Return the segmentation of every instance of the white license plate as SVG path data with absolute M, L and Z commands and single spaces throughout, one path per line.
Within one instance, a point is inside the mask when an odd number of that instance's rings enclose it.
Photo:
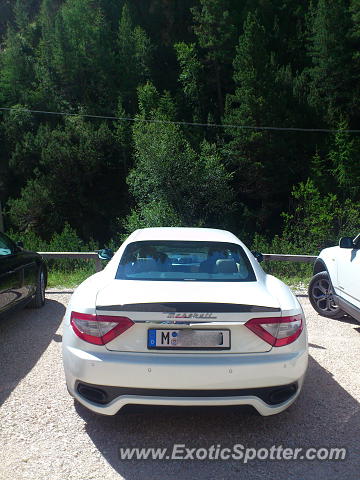
M 230 349 L 230 330 L 185 329 L 148 329 L 148 349 L 212 349 L 223 350 Z

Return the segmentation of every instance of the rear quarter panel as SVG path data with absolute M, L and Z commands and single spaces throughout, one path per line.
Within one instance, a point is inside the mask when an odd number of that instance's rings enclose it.
M 71 311 L 78 311 L 82 313 L 92 314 L 96 314 L 96 299 L 98 291 L 101 287 L 105 287 L 108 280 L 105 270 L 104 270 L 89 277 L 77 287 L 70 299 L 64 318 L 64 325 L 70 325 L 70 319 Z
M 268 291 L 278 299 L 279 304 L 282 311 L 282 315 L 285 316 L 296 315 L 303 312 L 300 304 L 296 297 L 288 286 L 281 281 L 277 278 L 271 275 L 265 275 L 265 284 Z

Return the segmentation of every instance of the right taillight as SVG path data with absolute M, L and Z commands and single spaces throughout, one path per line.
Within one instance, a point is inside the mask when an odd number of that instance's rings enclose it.
M 295 341 L 300 335 L 303 329 L 304 325 L 303 317 L 300 313 L 299 315 L 283 317 L 253 318 L 244 324 L 248 328 L 265 341 L 271 345 L 277 347 L 287 345 Z
M 135 325 L 133 321 L 126 317 L 78 313 L 73 311 L 71 314 L 71 318 L 70 322 L 74 332 L 81 339 L 90 343 L 98 345 L 104 345 L 123 333 L 132 326 Z

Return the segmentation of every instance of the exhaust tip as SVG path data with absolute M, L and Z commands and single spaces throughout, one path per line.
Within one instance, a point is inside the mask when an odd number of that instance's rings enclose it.
M 275 405 L 280 404 L 288 400 L 293 396 L 295 395 L 298 389 L 298 388 L 297 384 L 291 384 L 293 385 L 288 385 L 285 387 L 280 387 L 273 390 L 269 393 L 267 402 L 271 405 Z
M 86 399 L 95 403 L 104 404 L 108 403 L 108 397 L 105 391 L 101 390 L 101 389 L 89 386 L 79 383 L 77 387 L 77 390 L 80 395 Z

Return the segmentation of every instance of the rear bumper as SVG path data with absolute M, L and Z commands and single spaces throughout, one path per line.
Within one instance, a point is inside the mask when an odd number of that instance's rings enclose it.
M 105 415 L 114 415 L 126 405 L 152 405 L 175 406 L 222 406 L 249 405 L 254 407 L 261 415 L 266 416 L 277 414 L 288 408 L 296 399 L 300 392 L 303 381 L 303 377 L 297 382 L 288 386 L 270 387 L 269 392 L 286 391 L 287 400 L 276 404 L 268 404 L 261 398 L 257 396 L 260 389 L 254 389 L 254 394 L 227 396 L 223 396 L 225 391 L 217 391 L 217 396 L 213 396 L 215 392 L 211 392 L 212 396 L 203 396 L 199 397 L 191 396 L 184 396 L 187 391 L 178 390 L 179 396 L 171 396 L 161 395 L 159 389 L 157 396 L 153 390 L 151 395 L 145 395 L 127 394 L 121 395 L 115 398 L 107 404 L 103 404 L 86 399 L 83 395 L 79 393 L 78 388 L 82 384 L 77 382 L 74 392 L 69 389 L 69 393 L 87 408 L 97 413 Z M 101 389 L 103 386 L 92 386 L 97 389 Z M 204 390 L 203 394 L 207 394 Z
M 98 412 L 104 413 L 115 412 L 128 403 L 135 404 L 186 405 L 222 405 L 251 404 L 264 415 L 268 415 L 268 412 L 277 413 L 279 407 L 288 406 L 290 401 L 292 403 L 298 394 L 299 386 L 298 382 L 288 385 L 251 389 L 213 390 L 183 390 L 135 389 L 119 387 L 112 387 L 86 384 L 78 381 L 75 386 L 75 392 L 79 400 L 86 406 L 89 401 L 93 407 L 101 408 Z
M 251 405 L 262 415 L 272 415 L 285 410 L 299 395 L 307 367 L 308 357 L 305 339 L 302 334 L 286 353 L 270 352 L 259 354 L 218 354 L 214 355 L 204 354 L 173 354 L 104 352 L 101 348 L 94 348 L 92 352 L 86 352 L 76 345 L 77 339 L 72 345 L 64 340 L 63 347 L 63 357 L 67 386 L 70 394 L 89 409 L 101 414 L 112 415 L 128 404 L 193 406 L 240 405 Z M 259 391 L 268 388 L 277 388 L 297 384 L 296 390 L 281 403 L 269 404 L 266 397 Z M 96 402 L 79 393 L 78 387 L 79 383 L 106 390 L 106 403 Z

